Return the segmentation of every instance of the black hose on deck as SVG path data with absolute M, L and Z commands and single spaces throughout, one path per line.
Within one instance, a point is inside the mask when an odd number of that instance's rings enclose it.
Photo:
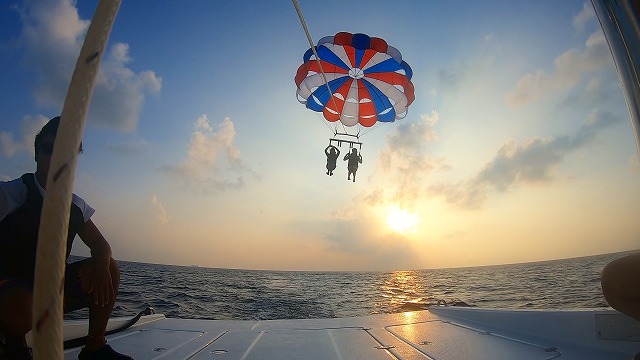
M 105 332 L 105 336 L 119 332 L 124 330 L 132 326 L 140 320 L 141 316 L 155 314 L 155 310 L 151 307 L 147 307 L 126 323 L 119 327 Z M 71 339 L 64 341 L 63 346 L 65 350 L 81 346 L 86 343 L 87 336 Z

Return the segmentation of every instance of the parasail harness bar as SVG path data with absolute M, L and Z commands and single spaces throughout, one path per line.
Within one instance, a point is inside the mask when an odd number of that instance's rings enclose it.
M 345 143 L 349 144 L 349 148 L 354 148 L 352 147 L 357 146 L 360 151 L 362 147 L 362 142 L 345 139 L 340 138 L 336 138 L 340 136 L 353 137 L 359 140 L 359 136 L 346 133 L 342 133 L 334 132 L 334 138 L 330 139 L 329 140 L 329 145 L 333 145 L 334 141 L 337 145 L 337 147 L 339 147 L 344 143 Z

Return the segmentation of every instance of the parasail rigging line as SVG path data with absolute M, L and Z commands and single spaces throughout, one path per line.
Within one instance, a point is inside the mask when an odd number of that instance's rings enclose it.
M 377 121 L 373 126 L 369 127 L 361 127 L 358 132 L 358 136 L 363 136 L 377 129 L 378 129 L 380 124 Z
M 335 101 L 333 93 L 330 87 L 325 73 L 323 69 L 321 61 L 305 21 L 297 0 L 292 0 L 293 4 L 295 8 L 301 24 L 303 28 L 312 51 L 316 59 L 318 65 L 325 85 L 329 93 L 335 109 L 338 111 L 338 107 Z M 337 134 L 337 123 L 334 130 L 333 129 L 334 135 Z M 346 133 L 347 131 L 343 124 L 341 123 L 344 132 Z
M 319 113 L 316 113 L 316 117 L 321 120 L 320 122 L 324 124 L 334 135 L 338 134 L 338 127 L 337 122 L 331 124 L 326 121 L 325 120 Z M 343 127 L 344 129 L 344 124 Z
M 63 105 L 60 124 L 52 154 L 46 192 L 43 202 L 38 235 L 33 294 L 32 314 L 33 356 L 36 360 L 60 360 L 64 359 L 63 346 L 63 292 L 61 286 L 64 282 L 65 260 L 69 219 L 69 211 L 72 200 L 73 184 L 76 172 L 78 150 L 101 60 L 104 54 L 108 40 L 121 0 L 99 0 L 79 53 Z

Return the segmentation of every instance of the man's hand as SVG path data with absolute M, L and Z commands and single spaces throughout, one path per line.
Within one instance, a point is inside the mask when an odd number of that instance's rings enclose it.
M 113 284 L 110 269 L 110 259 L 104 260 L 93 258 L 91 258 L 83 265 L 78 274 L 82 289 L 86 293 L 91 294 L 94 305 L 103 307 L 115 301 L 115 292 L 113 288 Z
M 111 272 L 111 248 L 90 218 L 82 227 L 78 229 L 78 234 L 83 242 L 91 249 L 91 257 L 82 268 L 79 274 L 82 290 L 91 294 L 94 304 L 98 306 L 104 306 L 113 302 L 115 298 L 115 291 L 113 287 L 113 280 Z

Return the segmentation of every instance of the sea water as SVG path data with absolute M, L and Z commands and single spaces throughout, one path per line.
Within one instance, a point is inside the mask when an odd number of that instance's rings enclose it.
M 113 316 L 133 316 L 146 307 L 153 307 L 157 313 L 176 318 L 255 320 L 347 317 L 418 310 L 440 302 L 461 301 L 472 306 L 513 309 L 551 309 L 604 308 L 608 306 L 602 295 L 600 283 L 600 273 L 605 264 L 625 254 L 617 253 L 577 258 L 520 264 L 460 268 L 382 272 L 326 272 L 239 270 L 153 264 L 119 261 L 121 269 L 121 285 Z M 85 309 L 66 315 L 66 319 L 86 318 L 88 314 Z

